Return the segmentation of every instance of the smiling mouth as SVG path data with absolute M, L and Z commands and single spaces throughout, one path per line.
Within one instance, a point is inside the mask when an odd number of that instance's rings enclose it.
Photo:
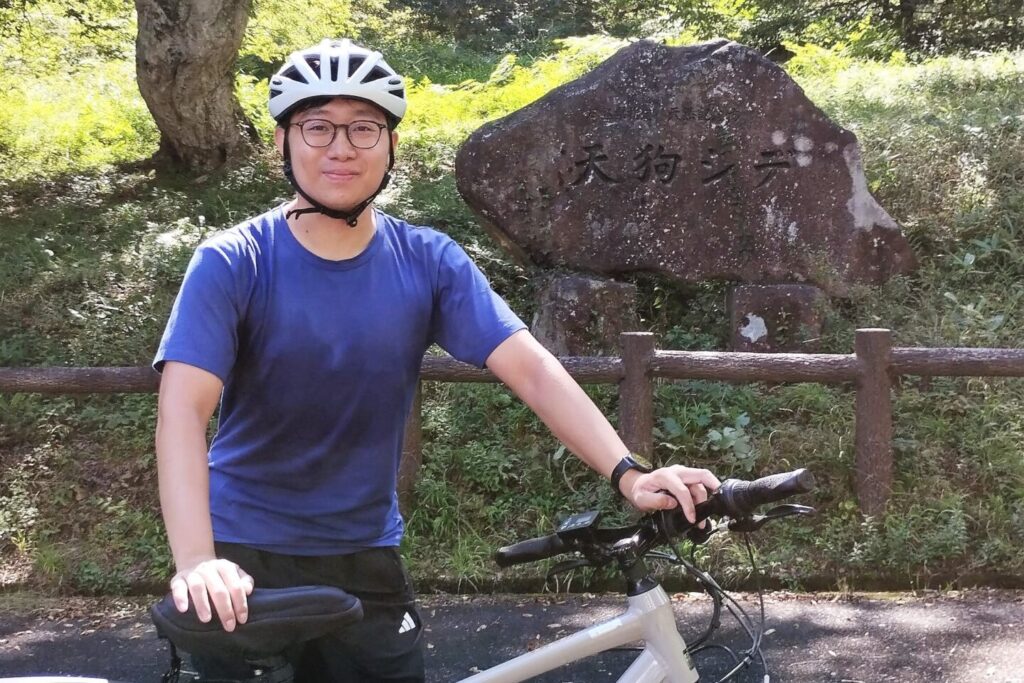
M 323 174 L 327 177 L 333 179 L 338 179 L 342 180 L 355 178 L 358 174 L 354 172 L 338 171 L 324 171 Z

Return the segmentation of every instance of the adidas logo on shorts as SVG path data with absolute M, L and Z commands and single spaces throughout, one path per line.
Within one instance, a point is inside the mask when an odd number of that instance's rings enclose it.
M 411 615 L 407 611 L 403 618 L 402 623 L 399 630 L 399 635 L 410 631 L 416 628 L 416 625 Z

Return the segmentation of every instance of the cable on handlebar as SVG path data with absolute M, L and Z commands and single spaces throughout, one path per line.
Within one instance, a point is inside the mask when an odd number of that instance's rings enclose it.
M 760 616 L 759 623 L 706 572 L 696 566 L 695 550 L 716 532 L 725 529 L 735 532 L 755 531 L 768 522 L 788 516 L 813 514 L 813 508 L 792 504 L 780 505 L 761 515 L 753 513 L 760 506 L 811 491 L 815 484 L 814 477 L 805 468 L 748 481 L 727 479 L 711 497 L 695 506 L 695 520 L 693 524 L 684 517 L 681 507 L 649 513 L 632 526 L 617 528 L 597 527 L 598 513 L 592 511 L 574 515 L 565 521 L 553 535 L 526 540 L 500 549 L 496 555 L 499 566 L 504 566 L 542 559 L 569 552 L 576 552 L 586 558 L 562 561 L 549 572 L 549 576 L 585 566 L 600 567 L 617 562 L 629 581 L 637 581 L 632 572 L 646 556 L 658 557 L 683 567 L 714 601 L 714 612 L 708 630 L 686 648 L 690 655 L 714 648 L 728 652 L 735 666 L 714 683 L 725 683 L 756 661 L 760 663 L 765 681 L 769 680 L 767 661 L 761 647 L 765 632 L 765 606 L 760 574 L 749 539 L 745 537 L 746 550 L 755 576 Z M 738 653 L 718 644 L 704 644 L 720 624 L 723 605 L 751 639 L 751 647 Z M 691 542 L 691 562 L 685 559 L 676 543 L 683 538 Z M 653 550 L 663 544 L 673 549 L 673 556 Z M 702 520 L 709 520 L 703 529 L 699 525 Z

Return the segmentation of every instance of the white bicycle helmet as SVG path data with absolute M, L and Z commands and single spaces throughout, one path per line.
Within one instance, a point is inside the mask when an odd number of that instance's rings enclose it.
M 363 100 L 376 105 L 393 119 L 393 125 L 402 119 L 406 110 L 404 80 L 384 60 L 380 52 L 372 51 L 354 44 L 348 39 L 337 40 L 325 39 L 318 45 L 292 53 L 284 65 L 270 80 L 269 110 L 272 117 L 280 123 L 301 101 L 326 96 L 340 96 Z
M 393 129 L 404 116 L 406 109 L 404 80 L 384 60 L 381 54 L 356 45 L 347 39 L 337 40 L 325 39 L 316 46 L 292 53 L 284 65 L 270 80 L 269 111 L 278 124 L 284 126 L 297 106 L 307 100 L 325 97 L 346 97 L 368 102 L 380 108 L 388 120 L 389 129 Z M 306 213 L 320 213 L 332 218 L 343 220 L 351 227 L 355 227 L 360 214 L 390 182 L 394 159 L 390 135 L 385 136 L 389 147 L 388 167 L 377 190 L 351 209 L 339 209 L 326 206 L 306 192 L 296 180 L 291 164 L 289 138 L 285 135 L 283 169 L 285 176 L 297 191 L 312 206 L 288 211 L 287 217 L 300 216 Z

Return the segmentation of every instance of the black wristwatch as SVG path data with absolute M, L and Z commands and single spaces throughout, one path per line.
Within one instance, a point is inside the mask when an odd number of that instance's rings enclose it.
M 610 479 L 610 483 L 614 491 L 620 496 L 624 496 L 619 486 L 622 477 L 628 470 L 636 470 L 642 473 L 648 473 L 654 470 L 651 464 L 640 456 L 632 453 L 629 453 L 616 465 L 611 474 Z

